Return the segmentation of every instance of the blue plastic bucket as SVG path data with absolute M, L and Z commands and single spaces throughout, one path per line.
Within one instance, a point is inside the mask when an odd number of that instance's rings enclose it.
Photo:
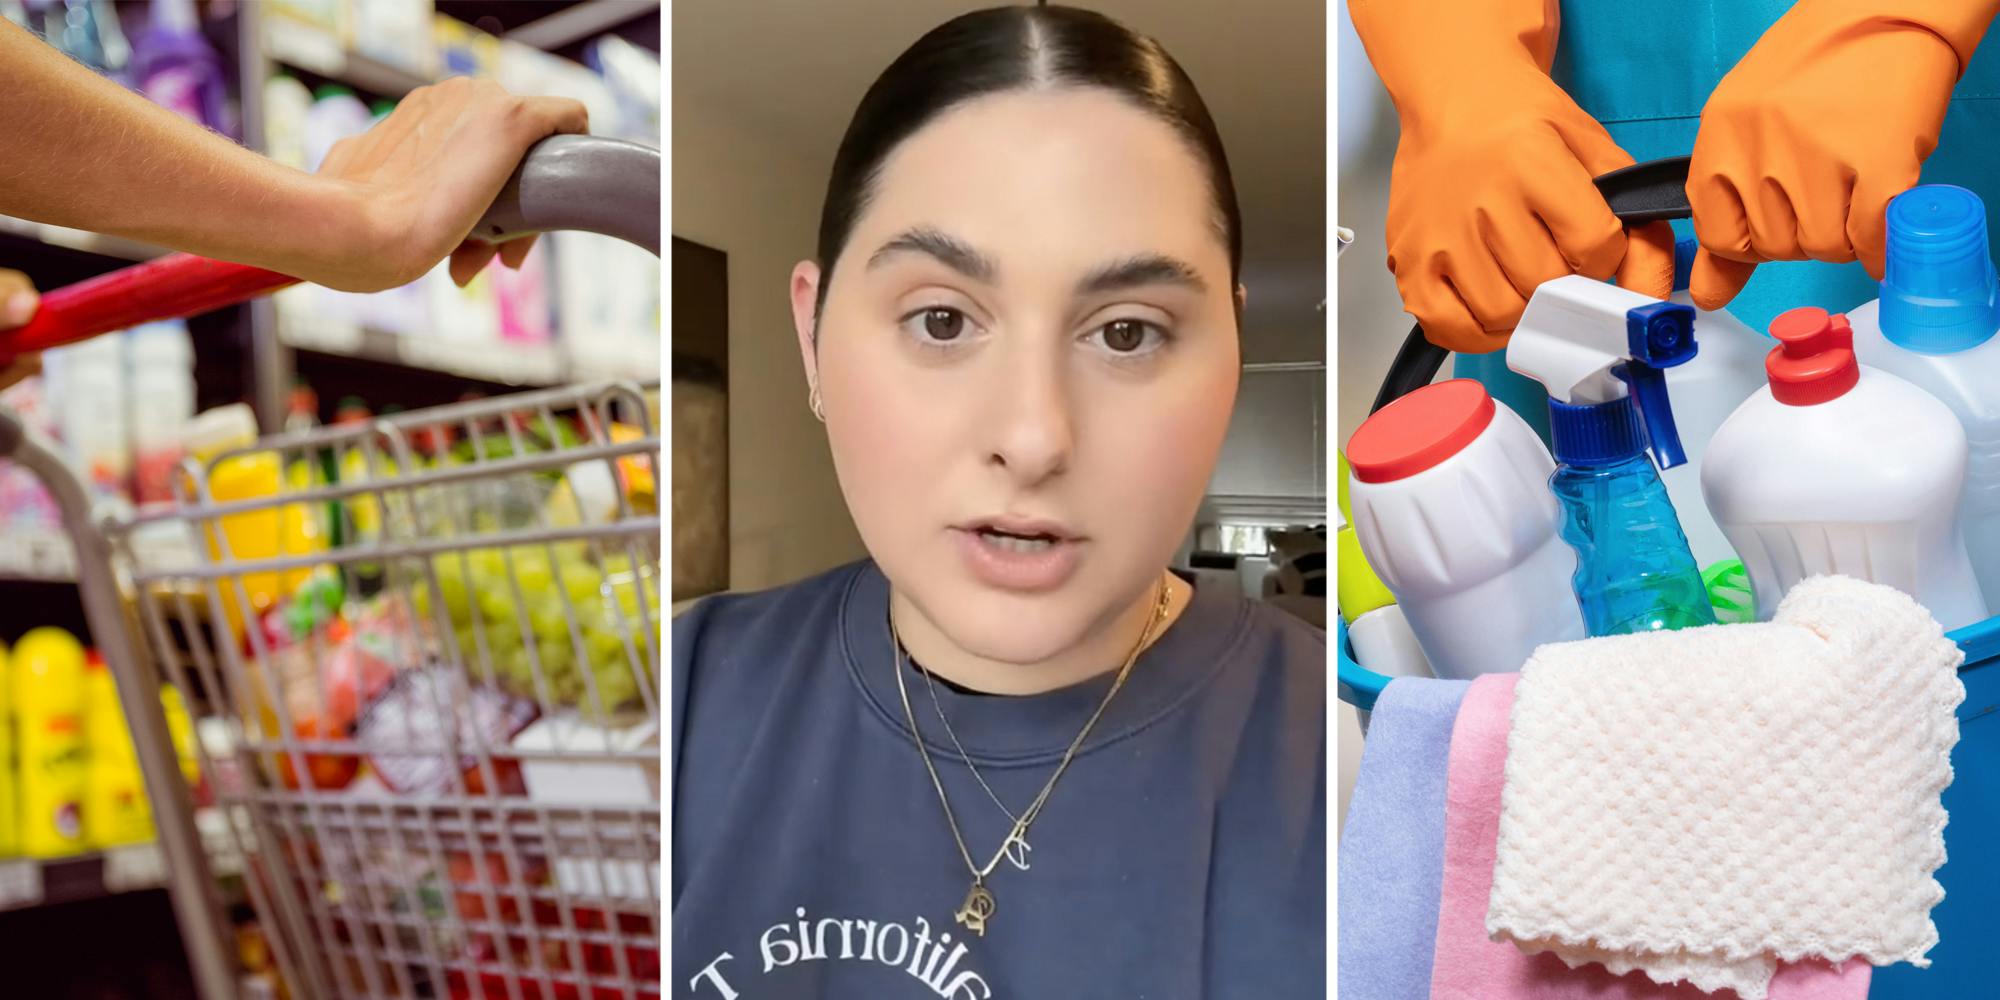
M 1959 707 L 1960 740 L 1953 752 L 1954 781 L 1942 795 L 1949 819 L 1945 832 L 1947 862 L 1936 874 L 1947 895 L 1931 914 L 1941 935 L 1927 970 L 1902 963 L 1874 970 L 1870 1000 L 1938 1000 L 2000 995 L 1992 965 L 1986 964 L 1987 935 L 2000 925 L 1995 913 L 2000 913 L 2000 773 L 1992 772 L 2000 760 L 2000 634 L 2000 617 L 1948 633 L 1967 654 L 1961 673 L 1967 697 Z M 1391 678 L 1369 671 L 1353 659 L 1343 624 L 1337 627 L 1338 697 L 1366 712 Z

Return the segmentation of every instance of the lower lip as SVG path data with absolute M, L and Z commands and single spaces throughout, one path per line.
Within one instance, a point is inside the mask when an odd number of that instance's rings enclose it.
M 1062 585 L 1075 573 L 1079 563 L 1082 543 L 1076 540 L 1062 540 L 1037 551 L 1016 551 L 1002 548 L 977 531 L 952 529 L 967 567 L 980 582 L 999 589 L 1022 592 L 1038 592 L 1052 590 Z

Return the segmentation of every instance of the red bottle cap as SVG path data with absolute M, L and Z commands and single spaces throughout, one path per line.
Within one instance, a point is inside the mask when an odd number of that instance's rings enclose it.
M 1852 330 L 1845 315 L 1831 315 L 1818 307 L 1800 307 L 1788 311 L 1773 319 L 1769 333 L 1781 343 L 1766 356 L 1766 368 L 1773 397 L 1781 403 L 1796 406 L 1816 405 L 1842 396 L 1859 382 L 1859 366 L 1852 348 Z
M 1350 439 L 1345 455 L 1356 479 L 1371 484 L 1405 479 L 1435 466 L 1463 450 L 1490 425 L 1496 410 L 1495 402 L 1479 382 L 1468 379 L 1455 379 L 1423 387 L 1400 398 L 1370 416 Z

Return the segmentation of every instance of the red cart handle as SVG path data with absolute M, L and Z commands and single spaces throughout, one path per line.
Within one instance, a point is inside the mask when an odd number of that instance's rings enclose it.
M 296 283 L 298 279 L 259 268 L 186 254 L 173 254 L 44 293 L 35 316 L 24 326 L 0 334 L 0 360 L 68 344 L 153 321 L 189 317 L 246 301 Z
M 561 135 L 544 139 L 532 148 L 469 236 L 496 243 L 537 232 L 572 229 L 616 237 L 659 253 L 660 150 L 640 144 L 586 135 Z M 173 254 L 42 294 L 37 314 L 24 326 L 0 333 L 0 361 L 155 321 L 185 318 L 244 302 L 296 283 L 298 279 L 263 269 L 185 254 Z

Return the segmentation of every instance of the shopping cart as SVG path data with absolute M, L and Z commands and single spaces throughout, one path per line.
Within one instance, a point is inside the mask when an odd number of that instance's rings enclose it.
M 613 382 L 529 392 L 252 442 L 184 462 L 175 507 L 101 517 L 88 490 L 48 445 L 0 410 L 0 453 L 35 473 L 51 491 L 76 550 L 78 582 L 93 638 L 113 672 L 151 801 L 176 916 L 200 995 L 215 1000 L 243 995 L 245 966 L 204 839 L 233 855 L 272 966 L 261 981 L 293 1000 L 356 997 L 546 1000 L 660 996 L 660 457 L 656 386 Z M 619 237 L 659 253 L 659 151 L 591 137 L 555 137 L 534 148 L 475 234 L 490 238 L 576 228 Z M 268 292 L 292 280 L 260 270 L 176 255 L 46 294 L 36 322 L 0 340 L 0 355 L 40 349 L 155 319 L 185 316 Z M 174 685 L 204 722 L 193 750 L 209 804 L 198 812 L 161 708 L 162 682 Z
M 1993 721 L 2000 706 L 2000 618 L 1994 618 L 1948 633 L 1966 653 L 1960 674 L 1967 696 L 1957 711 L 1961 738 L 1951 757 L 1955 778 L 1942 797 L 1950 818 L 1945 832 L 1948 861 L 1936 874 L 1947 895 L 1931 913 L 1940 933 L 1929 970 L 1901 964 L 1875 970 L 1870 991 L 1871 1000 L 1930 1000 L 1992 996 L 1993 971 L 1983 962 L 1985 937 L 2000 925 L 2000 855 L 1990 848 L 2000 837 L 2000 726 Z M 1680 157 L 1640 164 L 1596 179 L 1614 213 L 1628 225 L 1691 217 L 1684 192 L 1689 159 Z M 1431 381 L 1446 353 L 1426 342 L 1419 328 L 1413 329 L 1393 362 L 1374 403 L 1375 410 Z M 1366 713 L 1391 679 L 1355 661 L 1342 624 L 1337 629 L 1337 689 L 1341 699 Z

